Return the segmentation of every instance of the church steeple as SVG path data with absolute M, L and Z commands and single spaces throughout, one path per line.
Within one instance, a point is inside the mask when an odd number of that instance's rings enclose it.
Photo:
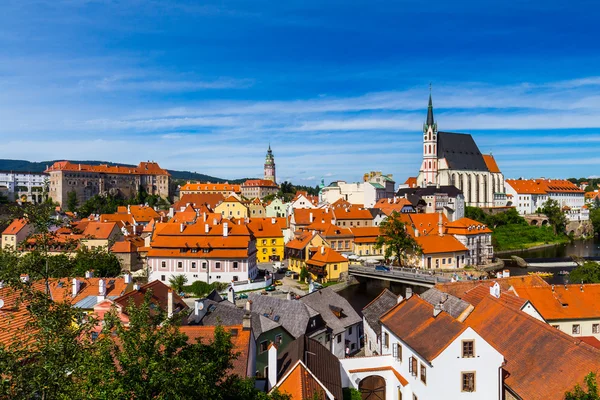
M 431 82 L 430 85 L 429 89 L 430 89 L 429 98 L 428 109 L 426 125 L 431 126 L 434 124 L 433 107 L 432 103 L 431 86 Z

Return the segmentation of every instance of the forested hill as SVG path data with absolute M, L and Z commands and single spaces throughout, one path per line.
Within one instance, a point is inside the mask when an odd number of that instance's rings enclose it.
M 40 172 L 42 172 L 49 166 L 60 160 L 36 162 L 32 162 L 24 160 L 20 160 L 0 159 L 0 171 Z M 218 178 L 194 172 L 186 171 L 168 170 L 174 179 L 191 180 L 195 180 L 204 182 L 208 181 L 217 183 L 227 181 L 224 179 Z M 75 163 L 94 165 L 104 164 L 125 166 L 130 167 L 134 167 L 134 165 L 114 163 L 103 161 L 91 161 L 87 160 L 83 161 L 73 160 L 69 160 L 70 162 Z M 231 183 L 238 183 L 244 181 L 243 179 L 228 181 Z

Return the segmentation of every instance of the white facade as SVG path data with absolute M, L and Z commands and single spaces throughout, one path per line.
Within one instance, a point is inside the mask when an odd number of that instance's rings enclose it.
M 328 186 L 322 188 L 320 195 L 322 201 L 327 203 L 332 204 L 341 199 L 352 204 L 363 205 L 367 208 L 372 208 L 380 199 L 394 197 L 394 187 L 393 183 L 387 187 L 379 183 L 365 182 L 347 183 L 344 181 L 337 181 Z
M 382 346 L 382 356 L 352 358 L 340 360 L 342 367 L 342 385 L 358 389 L 361 381 L 369 376 L 375 375 L 384 378 L 386 383 L 386 399 L 399 399 L 398 391 L 402 392 L 402 399 L 468 399 L 485 400 L 502 399 L 502 365 L 505 358 L 469 326 L 438 355 L 430 363 L 383 326 L 382 331 L 382 338 L 389 334 L 389 346 Z M 462 390 L 463 373 L 475 373 L 475 390 L 471 392 Z M 474 342 L 474 357 L 462 358 L 462 342 L 469 340 Z M 414 373 L 409 366 L 411 358 L 415 358 L 417 367 Z M 394 370 L 409 382 L 404 386 L 397 378 Z M 422 379 L 422 367 L 425 371 L 425 383 Z M 393 350 L 396 346 L 401 346 L 399 351 Z M 368 371 L 373 368 L 382 369 L 378 371 Z
M 543 205 L 549 198 L 547 194 L 535 194 L 519 193 L 511 186 L 509 182 L 506 182 L 506 193 L 512 195 L 512 201 L 517 210 L 520 215 L 526 215 L 535 214 L 536 210 L 542 207 Z
M 44 184 L 44 180 L 48 179 L 48 175 L 40 173 L 16 172 L 1 171 L 0 174 L 0 187 L 6 187 L 8 195 L 10 200 L 15 200 L 21 196 L 26 196 L 28 201 L 32 201 L 41 202 Z
M 220 282 L 245 281 L 255 279 L 258 275 L 258 271 L 256 259 L 256 253 L 254 250 L 251 255 L 246 259 L 213 259 L 191 258 L 167 257 L 148 257 L 149 277 L 149 281 L 159 280 L 168 284 L 170 277 L 177 275 L 186 275 L 189 285 L 196 281 L 203 281 L 207 283 Z
M 492 237 L 491 233 L 482 233 L 478 234 L 472 234 L 468 235 L 454 234 L 453 236 L 465 246 L 468 250 L 466 261 L 466 265 L 481 265 L 493 259 L 493 248 L 491 238 Z

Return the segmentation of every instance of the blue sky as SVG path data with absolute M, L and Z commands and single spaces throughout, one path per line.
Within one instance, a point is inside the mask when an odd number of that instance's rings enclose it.
M 313 185 L 321 179 L 359 181 L 365 171 L 378 170 L 393 174 L 399 183 L 417 173 L 421 157 L 421 128 L 425 117 L 429 82 L 432 82 L 435 113 L 439 129 L 472 133 L 483 153 L 492 152 L 506 177 L 560 177 L 600 175 L 600 25 L 596 21 L 600 6 L 597 1 L 453 1 L 310 1 L 298 1 L 36 0 L 2 0 L 0 23 L 0 157 L 41 161 L 51 159 L 92 159 L 131 163 L 151 159 L 168 168 L 190 170 L 226 178 L 261 176 L 266 148 L 270 142 L 276 157 L 278 179 Z

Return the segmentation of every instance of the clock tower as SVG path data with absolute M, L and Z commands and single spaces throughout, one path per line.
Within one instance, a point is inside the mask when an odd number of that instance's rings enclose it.
M 269 143 L 269 145 L 264 166 L 264 180 L 268 180 L 274 182 L 272 183 L 276 183 L 276 168 L 274 160 L 274 157 L 271 148 Z

